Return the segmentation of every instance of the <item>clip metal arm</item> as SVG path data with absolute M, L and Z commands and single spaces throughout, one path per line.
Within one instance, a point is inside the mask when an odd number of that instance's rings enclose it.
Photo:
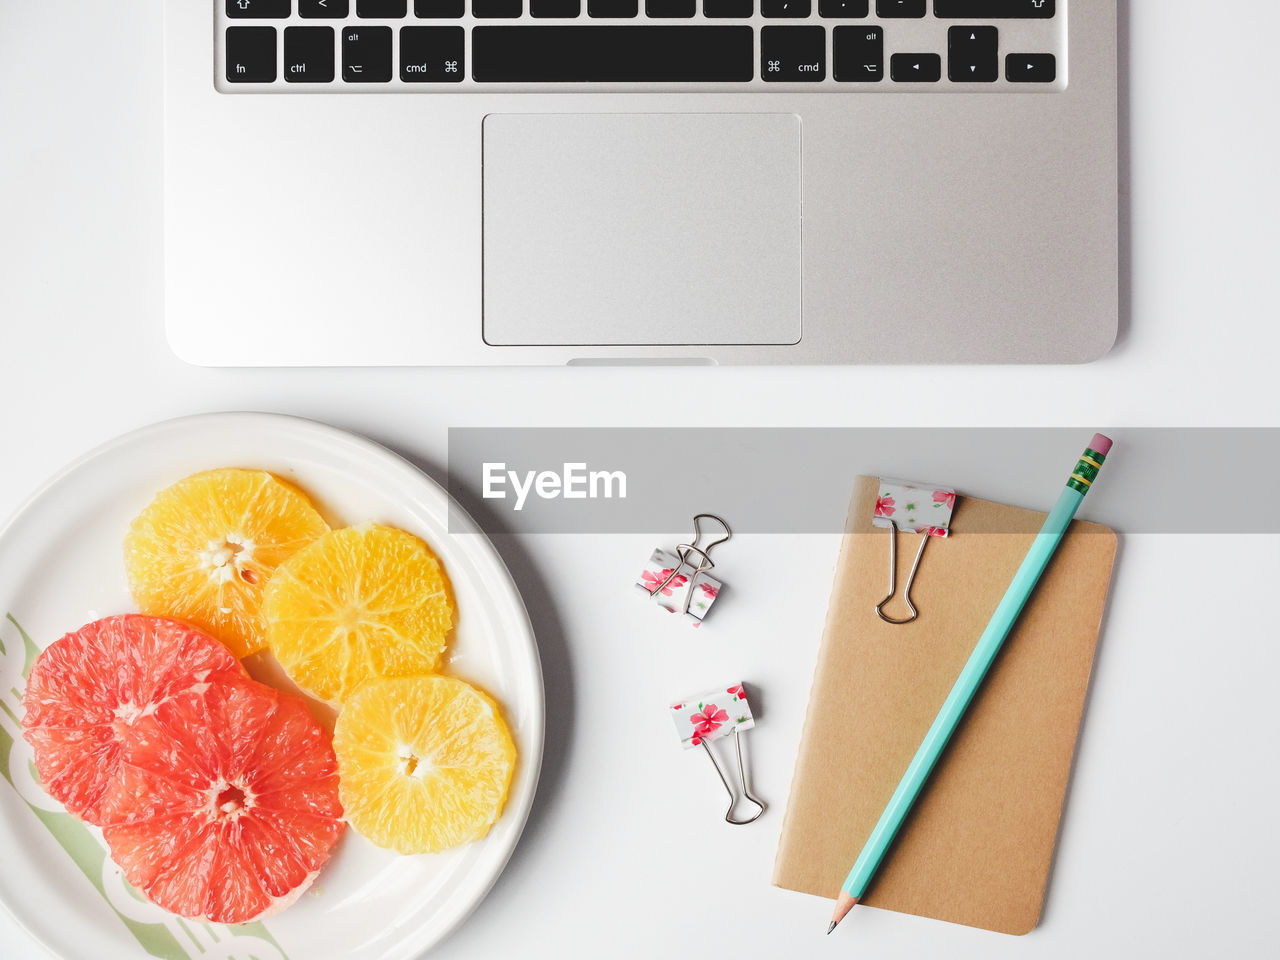
M 911 616 L 901 619 L 894 618 L 884 613 L 883 608 L 896 594 L 896 542 L 898 530 L 896 525 L 890 524 L 889 577 L 889 592 L 875 607 L 876 614 L 885 622 L 897 625 L 909 623 L 918 618 L 918 611 L 911 601 L 910 592 L 926 546 L 930 538 L 928 534 L 921 534 L 921 544 L 917 551 L 904 588 L 903 598 Z
M 738 731 L 735 727 L 734 736 L 739 776 L 743 798 L 758 808 L 754 814 L 745 819 L 734 819 L 733 811 L 737 804 L 737 797 L 734 791 L 705 739 L 701 740 L 701 745 L 715 768 L 730 798 L 730 803 L 724 818 L 727 823 L 734 825 L 745 825 L 757 819 L 765 811 L 765 804 L 753 795 L 747 786 Z

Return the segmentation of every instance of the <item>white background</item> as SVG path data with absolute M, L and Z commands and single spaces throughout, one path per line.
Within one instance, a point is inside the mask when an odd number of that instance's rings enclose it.
M 746 958 L 828 954 L 885 957 L 1275 956 L 1276 840 L 1279 642 L 1273 616 L 1280 548 L 1277 537 L 1130 536 L 1123 539 L 1043 922 L 1029 937 L 1015 938 L 867 909 L 824 939 L 828 903 L 772 888 L 769 880 L 837 545 L 836 536 L 739 538 L 719 568 L 732 588 L 706 628 L 695 634 L 624 589 L 655 541 L 655 537 L 538 537 L 500 543 L 531 609 L 548 677 L 548 752 L 541 789 L 524 841 L 491 896 L 434 957 L 706 956 L 726 949 Z M 1214 5 L 1188 0 L 1134 0 L 1122 30 L 1126 317 L 1117 348 L 1099 363 L 1067 368 L 201 370 L 170 356 L 161 329 L 161 4 L 0 0 L 0 514 L 7 514 L 62 464 L 121 432 L 170 416 L 225 409 L 265 409 L 321 419 L 388 443 L 443 478 L 447 427 L 493 425 L 765 425 L 1082 426 L 1113 426 L 1122 457 L 1124 426 L 1280 425 L 1276 367 L 1280 344 L 1276 75 L 1280 9 L 1265 0 Z M 666 703 L 737 678 L 756 684 L 764 714 L 748 740 L 756 791 L 772 805 L 753 827 L 722 825 L 720 787 L 702 756 L 681 753 L 665 715 Z M 0 912 L 0 954 L 8 960 L 43 958 L 43 951 Z M 1233 482 L 1191 456 L 1179 483 L 1215 483 L 1229 505 Z

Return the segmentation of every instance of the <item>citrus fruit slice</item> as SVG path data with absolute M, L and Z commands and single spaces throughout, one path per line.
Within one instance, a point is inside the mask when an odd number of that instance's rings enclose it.
M 23 737 L 32 745 L 37 773 L 46 791 L 72 813 L 96 825 L 103 824 L 103 800 L 120 778 L 121 752 L 137 721 L 171 700 L 208 684 L 244 678 L 243 668 L 229 650 L 213 638 L 176 621 L 137 615 L 123 615 L 97 620 L 54 642 L 40 654 L 32 667 L 24 695 Z
M 277 565 L 328 530 L 328 526 L 302 492 L 262 470 L 222 469 L 192 475 L 161 491 L 133 522 L 125 540 L 125 564 L 133 595 L 143 613 L 180 618 L 209 631 L 242 658 L 266 646 L 260 611 L 262 591 Z
M 335 759 L 329 736 L 311 716 L 302 700 L 249 680 L 208 686 L 199 696 L 174 699 L 139 721 L 126 749 L 121 786 L 107 801 L 114 815 L 102 834 L 127 880 L 158 905 L 178 915 L 222 923 L 243 923 L 287 906 L 312 881 L 343 830 Z
M 436 556 L 420 539 L 404 531 L 385 526 L 368 524 L 329 532 L 282 564 L 267 586 L 263 604 L 270 647 L 283 668 L 299 686 L 326 701 L 341 703 L 358 684 L 373 677 L 416 675 L 435 670 L 453 624 L 454 611 L 446 576 Z
M 375 844 L 405 854 L 433 852 L 483 838 L 500 815 L 506 799 L 517 752 L 496 704 L 484 693 L 462 681 L 441 675 L 372 680 L 358 688 L 344 706 L 335 727 L 334 746 L 338 761 L 341 797 L 349 824 Z

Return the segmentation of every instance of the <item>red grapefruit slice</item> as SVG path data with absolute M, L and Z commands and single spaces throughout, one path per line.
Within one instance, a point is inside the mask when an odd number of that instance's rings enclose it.
M 96 825 L 103 825 L 103 801 L 119 779 L 121 750 L 137 721 L 176 697 L 210 683 L 244 678 L 243 668 L 227 648 L 209 636 L 177 621 L 138 615 L 125 615 L 96 620 L 50 645 L 33 664 L 24 695 L 24 737 L 33 747 L 38 775 L 46 790 L 72 813 Z
M 137 722 L 126 747 L 119 790 L 114 794 L 104 836 L 126 879 L 158 905 L 176 914 L 221 923 L 244 923 L 288 906 L 314 878 L 343 830 L 336 761 L 329 735 L 312 717 L 302 701 L 250 680 L 209 686 L 198 695 L 170 700 Z

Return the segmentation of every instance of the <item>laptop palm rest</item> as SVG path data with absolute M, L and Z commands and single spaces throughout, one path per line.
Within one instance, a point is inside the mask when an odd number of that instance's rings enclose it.
M 801 141 L 799 117 L 788 114 L 605 114 L 517 115 L 487 115 L 483 124 L 484 340 L 493 345 L 605 345 L 790 344 L 801 337 Z

